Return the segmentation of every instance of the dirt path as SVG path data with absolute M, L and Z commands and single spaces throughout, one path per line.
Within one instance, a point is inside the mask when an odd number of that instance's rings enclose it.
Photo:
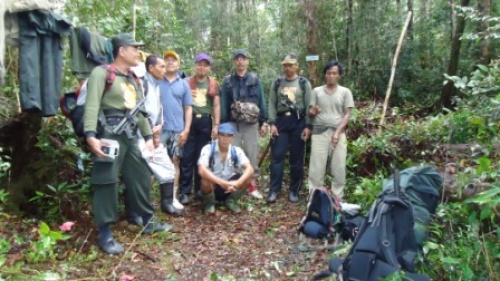
M 301 201 L 296 205 L 288 202 L 285 195 L 281 195 L 278 202 L 272 205 L 261 203 L 249 197 L 243 198 L 243 213 L 233 214 L 220 205 L 214 215 L 204 215 L 198 202 L 187 207 L 184 216 L 175 218 L 159 214 L 159 219 L 174 224 L 176 232 L 139 237 L 125 256 L 107 256 L 95 249 L 95 235 L 90 236 L 88 246 L 84 247 L 77 260 L 85 261 L 85 257 L 98 254 L 93 262 L 69 264 L 71 279 L 86 280 L 106 279 L 115 269 L 117 280 L 124 274 L 134 278 L 129 280 L 308 280 L 314 273 L 327 267 L 328 251 L 301 251 L 304 241 L 299 242 L 296 229 L 306 207 L 305 194 L 301 194 Z M 127 249 L 131 244 L 139 228 L 122 221 L 112 229 L 116 237 Z M 81 237 L 90 227 L 78 228 Z

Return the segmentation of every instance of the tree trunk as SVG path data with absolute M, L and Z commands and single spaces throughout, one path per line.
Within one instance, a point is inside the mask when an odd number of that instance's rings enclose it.
M 347 0 L 347 14 L 346 35 L 345 46 L 346 52 L 346 56 L 345 58 L 347 63 L 347 67 L 345 75 L 346 75 L 351 71 L 352 67 L 352 59 L 351 44 L 350 40 L 353 29 L 353 17 L 352 13 L 353 5 L 353 0 Z
M 304 11 L 306 19 L 307 33 L 306 31 L 307 49 L 307 55 L 318 55 L 317 44 L 317 32 L 316 34 L 317 25 L 315 17 L 315 5 L 314 0 L 304 0 L 303 3 Z M 309 79 L 313 87 L 318 85 L 317 68 L 317 61 L 308 61 L 309 75 Z
M 409 23 L 408 27 L 408 31 L 407 31 L 410 42 L 414 40 L 414 36 L 413 31 L 414 33 L 413 26 L 414 11 L 413 4 L 414 6 L 413 0 L 408 0 L 407 3 L 407 12 L 412 12 L 412 16 Z
M 9 206 L 15 212 L 22 210 L 25 212 L 30 212 L 28 200 L 35 195 L 35 191 L 40 189 L 40 184 L 48 181 L 43 179 L 49 175 L 41 175 L 34 166 L 41 153 L 40 149 L 35 146 L 39 142 L 37 137 L 40 131 L 42 123 L 41 115 L 22 113 L 13 118 L 11 122 L 2 127 L 0 133 L 0 146 L 10 149 L 11 162 L 10 179 L 3 179 L 8 181 L 7 183 L 3 182 L 2 184 L 7 187 L 9 194 Z M 45 163 L 47 166 L 51 163 Z
M 491 44 L 490 39 L 486 38 L 481 40 L 480 46 L 480 50 L 479 59 L 480 63 L 484 65 L 488 65 L 491 61 L 491 53 L 490 48 Z M 491 10 L 491 0 L 480 0 L 478 4 L 478 11 L 481 16 L 490 16 Z M 488 21 L 480 21 L 479 32 L 481 34 L 488 35 L 489 23 Z
M 457 75 L 458 71 L 459 58 L 460 52 L 461 43 L 460 39 L 464 31 L 465 27 L 465 19 L 461 16 L 456 19 L 456 24 L 453 33 L 451 45 L 450 58 L 448 67 L 447 74 L 451 76 Z M 451 81 L 447 81 L 442 89 L 441 96 L 441 101 L 440 103 L 442 107 L 450 109 L 453 107 L 453 97 L 457 94 L 457 90 L 454 85 Z M 461 6 L 468 6 L 470 1 L 471 0 L 461 0 Z

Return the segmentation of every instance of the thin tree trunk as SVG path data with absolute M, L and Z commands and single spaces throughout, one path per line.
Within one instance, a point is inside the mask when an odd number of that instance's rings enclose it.
M 351 43 L 350 41 L 353 29 L 353 17 L 352 13 L 353 5 L 353 0 L 347 0 L 347 18 L 345 46 L 346 52 L 346 57 L 345 59 L 347 63 L 347 67 L 345 75 L 347 75 L 347 73 L 351 71 L 352 67 L 352 59 L 353 61 L 351 50 Z
M 481 64 L 486 65 L 490 64 L 491 58 L 491 51 L 490 49 L 491 43 L 490 39 L 486 38 L 481 40 L 480 47 L 480 58 L 479 60 Z M 490 16 L 491 10 L 491 0 L 480 0 L 478 4 L 478 10 L 481 16 Z M 479 32 L 487 35 L 488 30 L 490 25 L 488 21 L 481 21 L 480 23 Z
M 317 35 L 316 31 L 317 27 L 315 16 L 315 7 L 314 0 L 304 0 L 304 10 L 306 19 L 307 31 L 306 35 L 307 41 L 307 54 L 312 55 L 318 55 L 317 44 Z M 317 61 L 308 61 L 309 75 L 309 79 L 313 86 L 318 85 L 317 68 Z
M 412 16 L 409 23 L 408 28 L 408 36 L 410 41 L 412 41 L 414 40 L 413 27 L 413 21 L 414 15 L 413 17 L 414 11 L 414 7 L 413 9 L 414 3 L 414 1 L 412 0 L 408 0 L 407 3 L 407 8 L 408 12 L 412 12 Z
M 458 68 L 460 51 L 461 43 L 460 39 L 464 31 L 465 27 L 465 19 L 462 17 L 457 17 L 456 22 L 455 29 L 453 33 L 451 45 L 450 58 L 447 73 L 448 75 L 453 76 L 458 73 Z M 447 81 L 442 89 L 441 96 L 441 106 L 445 108 L 451 109 L 453 105 L 453 97 L 457 94 L 457 90 L 454 85 L 451 81 Z M 461 0 L 461 6 L 468 6 L 471 0 Z

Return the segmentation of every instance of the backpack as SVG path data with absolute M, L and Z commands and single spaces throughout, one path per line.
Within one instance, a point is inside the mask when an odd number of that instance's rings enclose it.
M 305 215 L 304 216 L 299 224 L 298 231 L 311 238 L 318 239 L 325 239 L 332 240 L 336 234 L 340 232 L 341 226 L 341 216 L 340 209 L 341 209 L 339 200 L 328 192 L 326 188 L 321 187 L 317 187 L 312 189 L 309 199 Z
M 305 85 L 308 80 L 304 77 L 302 76 L 298 76 L 299 80 L 299 85 L 301 89 L 302 93 L 305 93 Z M 278 92 L 278 90 L 281 85 L 284 78 L 285 77 L 280 77 L 276 79 L 274 85 L 274 90 L 277 94 Z
M 231 119 L 239 123 L 249 124 L 251 125 L 255 124 L 259 121 L 260 113 L 260 109 L 258 105 L 253 102 L 244 100 L 245 98 L 240 97 L 238 92 L 236 88 L 232 86 L 231 81 L 231 75 L 229 75 L 224 78 L 224 83 L 223 83 L 232 94 L 232 99 L 233 101 L 230 108 Z M 257 76 L 249 71 L 249 77 L 246 83 L 247 87 L 255 86 L 257 83 Z
M 414 272 L 417 253 L 422 250 L 422 245 L 417 238 L 417 230 L 421 228 L 414 228 L 419 214 L 415 212 L 414 202 L 417 202 L 417 198 L 412 199 L 413 196 L 418 196 L 418 191 L 425 196 L 434 196 L 442 181 L 441 177 L 433 167 L 420 168 L 412 167 L 401 172 L 395 171 L 392 179 L 387 179 L 384 183 L 384 191 L 378 195 L 357 234 L 356 238 L 347 256 L 344 260 L 337 258 L 330 260 L 329 271 L 343 276 L 343 280 L 353 280 L 376 281 L 402 271 L 407 279 L 418 281 L 431 280 L 426 276 Z M 430 206 L 435 211 L 436 205 L 430 202 Z
M 209 159 L 209 169 L 212 169 L 214 165 L 214 156 L 217 142 L 213 141 L 210 143 L 211 147 Z M 236 150 L 235 146 L 231 145 L 231 160 L 233 167 L 236 167 L 238 163 L 238 159 Z
M 74 92 L 65 93 L 59 100 L 59 106 L 64 116 L 71 121 L 76 136 L 80 137 L 84 137 L 84 110 L 87 93 L 87 85 L 88 79 L 85 79 Z M 105 85 L 104 94 L 110 89 L 116 77 L 116 67 L 111 64 L 105 64 L 100 66 L 106 68 Z M 104 114 L 101 109 L 98 118 L 97 133 L 101 133 L 106 123 Z M 133 78 L 137 86 L 141 85 L 135 74 L 129 70 L 129 73 Z M 145 83 L 145 90 L 147 93 L 147 83 Z
M 217 83 L 217 82 L 214 78 L 208 77 L 207 76 L 208 82 L 208 87 L 207 91 L 208 95 L 212 98 L 219 94 L 219 89 Z M 189 77 L 191 78 L 187 78 L 187 81 L 191 90 L 191 91 L 196 90 L 196 79 L 193 77 Z

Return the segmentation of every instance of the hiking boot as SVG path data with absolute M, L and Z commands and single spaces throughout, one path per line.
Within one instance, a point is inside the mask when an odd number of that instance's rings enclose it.
M 114 238 L 110 237 L 106 240 L 102 240 L 104 241 L 99 240 L 98 243 L 99 248 L 104 252 L 107 254 L 113 255 L 117 255 L 123 253 L 124 249 L 122 245 L 115 241 Z
M 278 194 L 275 192 L 270 192 L 269 197 L 268 195 L 267 202 L 270 203 L 274 203 L 277 199 Z
M 182 194 L 184 193 L 180 194 L 178 200 L 179 198 L 179 202 L 183 205 L 188 205 L 190 203 L 190 199 L 188 194 Z
M 293 203 L 297 203 L 299 199 L 298 196 L 297 192 L 295 192 L 291 191 L 290 193 L 289 191 L 288 200 Z
M 215 194 L 216 193 L 212 192 L 208 194 L 202 194 L 203 204 L 203 209 L 204 213 L 214 213 L 215 211 Z
M 157 222 L 152 221 L 154 222 L 149 222 L 146 226 L 143 231 L 144 234 L 151 234 L 157 232 L 168 232 L 172 230 L 174 226 L 169 224 Z
M 238 190 L 236 191 L 231 193 L 225 202 L 225 206 L 234 213 L 240 213 L 241 211 L 241 209 L 239 205 L 239 200 L 242 196 L 244 192 L 244 190 Z
M 182 215 L 182 210 L 178 209 L 173 205 L 174 195 L 174 188 L 173 183 L 162 183 L 164 184 L 160 184 L 161 201 L 161 210 L 169 214 L 177 216 Z

